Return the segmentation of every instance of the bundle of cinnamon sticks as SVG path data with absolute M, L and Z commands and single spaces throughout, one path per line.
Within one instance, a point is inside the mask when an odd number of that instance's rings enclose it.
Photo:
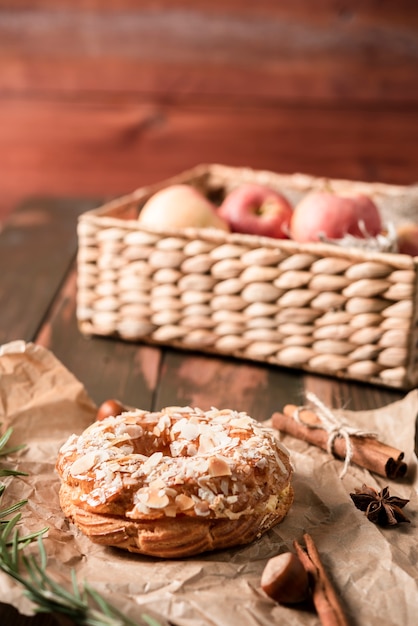
M 348 622 L 339 597 L 323 565 L 316 545 L 312 537 L 307 532 L 304 536 L 305 545 L 306 549 L 295 540 L 294 547 L 299 558 L 305 570 L 309 575 L 312 588 L 312 599 L 322 626 L 348 626 Z
M 406 475 L 408 467 L 404 460 L 404 452 L 382 442 L 371 436 L 358 436 L 350 434 L 351 462 L 379 475 L 392 479 L 402 478 Z M 272 416 L 272 426 L 280 431 L 316 446 L 324 450 L 328 450 L 329 434 L 325 428 L 321 428 L 321 420 L 314 410 L 307 408 L 300 408 L 291 404 L 284 406 L 283 412 L 275 412 Z M 343 437 L 336 437 L 333 443 L 332 452 L 337 458 L 345 459 L 347 452 L 347 443 Z M 300 419 L 294 419 L 297 411 Z

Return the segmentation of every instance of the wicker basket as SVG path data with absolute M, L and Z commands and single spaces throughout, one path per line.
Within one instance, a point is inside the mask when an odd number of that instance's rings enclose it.
M 140 228 L 137 218 L 144 201 L 159 189 L 176 182 L 186 182 L 194 185 L 216 202 L 234 187 L 245 181 L 254 181 L 278 188 L 294 203 L 311 189 L 327 186 L 339 191 L 349 188 L 371 194 L 385 218 L 395 222 L 417 217 L 418 188 L 321 179 L 299 174 L 289 175 L 216 165 L 201 165 L 178 176 L 135 192 L 82 215 L 79 224 L 77 319 L 82 334 L 113 336 L 126 340 L 166 345 L 229 356 L 404 389 L 412 388 L 418 384 L 417 257 L 347 248 L 325 243 L 298 244 L 292 241 L 198 229 L 154 232 Z

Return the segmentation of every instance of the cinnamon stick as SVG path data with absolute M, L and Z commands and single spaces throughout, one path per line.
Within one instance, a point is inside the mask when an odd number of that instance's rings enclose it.
M 306 552 L 296 540 L 293 543 L 296 552 L 301 562 L 309 577 L 312 590 L 312 599 L 316 610 L 320 619 L 322 626 L 348 626 L 348 622 L 337 594 L 324 568 L 320 558 L 319 553 L 312 537 L 308 534 L 304 534 Z
M 373 437 L 350 435 L 350 440 L 352 451 L 351 461 L 357 465 L 382 476 L 392 479 L 401 478 L 406 474 L 408 468 L 404 460 L 404 452 L 383 443 Z M 313 428 L 309 426 L 321 426 L 321 419 L 310 409 L 301 409 L 299 413 L 301 422 L 296 421 L 293 416 L 299 407 L 290 404 L 284 407 L 283 413 L 277 412 L 272 415 L 272 426 L 282 432 L 314 445 L 324 450 L 328 450 L 328 432 L 322 428 Z M 337 458 L 344 459 L 346 455 L 346 442 L 342 437 L 338 437 L 334 440 L 333 449 L 334 454 Z

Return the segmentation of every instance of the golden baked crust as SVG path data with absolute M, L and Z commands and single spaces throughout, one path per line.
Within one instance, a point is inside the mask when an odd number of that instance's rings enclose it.
M 292 469 L 287 451 L 272 432 L 242 412 L 212 409 L 206 412 L 188 407 L 169 407 L 159 412 L 129 411 L 93 424 L 79 436 L 72 435 L 59 451 L 56 468 L 61 478 L 60 500 L 63 511 L 92 541 L 122 548 L 135 552 L 167 558 L 187 556 L 211 550 L 249 543 L 283 519 L 292 504 L 293 492 L 290 483 Z

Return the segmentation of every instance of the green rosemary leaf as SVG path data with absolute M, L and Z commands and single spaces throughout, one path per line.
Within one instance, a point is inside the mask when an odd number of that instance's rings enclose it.
M 13 446 L 13 447 L 0 449 L 0 456 L 8 456 L 17 452 L 25 448 L 25 445 L 18 445 L 17 446 Z
M 12 476 L 27 476 L 27 474 L 23 472 L 16 470 L 9 469 L 5 468 L 0 468 L 0 475 L 1 477 Z
M 17 529 L 16 528 L 13 535 L 13 539 L 11 543 L 12 550 L 10 551 L 11 561 L 11 565 L 16 569 L 18 568 L 19 560 L 19 533 Z M 15 519 L 19 522 L 20 516 L 21 518 L 20 513 Z
M 0 453 L 1 455 L 5 454 L 4 449 L 5 446 L 12 434 L 13 430 L 10 426 L 3 434 L 0 438 Z
M 20 450 L 25 447 L 23 444 L 9 448 L 5 448 L 6 443 L 7 443 L 11 436 L 13 431 L 12 427 L 9 427 L 3 434 L 0 438 L 0 456 L 7 456 Z
M 92 598 L 101 609 L 104 614 L 110 617 L 115 617 L 125 620 L 121 623 L 125 626 L 136 626 L 134 622 L 131 621 L 114 607 L 107 603 L 103 597 L 98 594 L 88 583 L 84 583 L 84 587 L 86 591 Z M 157 626 L 161 626 L 158 623 Z
M 148 626 L 161 626 L 158 621 L 157 621 L 151 616 L 147 614 L 141 614 L 141 618 L 147 625 Z
M 18 510 L 27 503 L 27 500 L 22 500 L 7 508 L 3 509 L 0 510 L 0 519 L 8 516 Z
M 42 538 L 43 537 L 39 537 L 37 541 L 38 545 L 38 551 L 41 558 L 41 568 L 45 570 L 47 563 L 47 557 L 46 552 Z
M 84 593 L 82 598 L 78 584 L 76 576 L 76 572 L 73 568 L 71 571 L 71 576 L 72 586 L 74 597 L 75 597 L 81 602 L 86 602 L 88 596 Z
M 19 545 L 21 549 L 25 547 L 34 541 L 34 540 L 43 535 L 49 530 L 49 527 L 44 527 L 44 528 L 38 531 L 36 531 L 18 539 Z
M 21 519 L 21 515 L 20 513 L 16 515 L 11 519 L 7 521 L 4 521 L 2 525 L 4 526 L 1 534 L 1 538 L 6 542 L 7 542 L 8 538 L 17 524 L 20 520 Z

